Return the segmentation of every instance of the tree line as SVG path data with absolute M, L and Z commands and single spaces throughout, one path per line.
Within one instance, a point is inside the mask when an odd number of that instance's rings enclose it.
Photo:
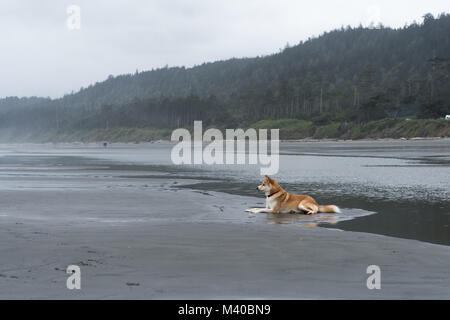
M 387 28 L 381 25 L 369 28 L 360 27 L 343 27 L 285 48 L 277 54 L 252 58 L 234 59 L 203 64 L 192 68 L 174 67 L 109 77 L 105 80 L 58 99 L 12 97 L 0 100 L 0 128 L 13 128 L 18 131 L 49 130 L 63 131 L 117 127 L 145 127 L 168 128 L 191 126 L 194 120 L 203 120 L 208 124 L 224 127 L 248 126 L 260 120 L 289 118 L 312 119 L 320 124 L 332 121 L 351 122 L 366 122 L 379 119 L 412 116 L 423 118 L 439 118 L 450 112 L 450 14 L 442 14 L 437 17 L 427 13 L 422 23 L 414 23 L 398 29 Z

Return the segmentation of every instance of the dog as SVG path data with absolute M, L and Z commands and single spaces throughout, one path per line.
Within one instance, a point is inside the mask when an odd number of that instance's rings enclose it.
M 320 206 L 311 196 L 305 195 L 297 195 L 289 193 L 282 188 L 275 180 L 266 175 L 264 181 L 256 188 L 260 191 L 265 192 L 266 196 L 266 208 L 261 209 L 257 208 L 245 210 L 248 212 L 255 213 L 305 213 L 309 215 L 320 213 L 341 213 L 340 209 L 335 205 Z

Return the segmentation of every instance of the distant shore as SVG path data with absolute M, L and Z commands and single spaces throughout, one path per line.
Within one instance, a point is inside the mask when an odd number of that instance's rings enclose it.
M 146 144 L 150 145 L 157 144 L 174 144 L 178 143 L 170 140 L 160 139 L 162 140 L 131 142 L 111 142 L 106 140 L 94 141 L 76 141 L 44 142 L 0 142 L 0 145 L 19 145 L 23 146 L 28 145 L 56 145 L 60 146 L 65 145 L 72 146 L 76 145 L 89 146 L 89 145 L 98 147 L 119 146 L 145 145 Z M 369 143 L 376 142 L 382 142 L 427 141 L 450 141 L 450 137 L 415 137 L 413 138 L 382 138 L 374 139 L 376 138 L 354 139 L 315 139 L 311 138 L 299 139 L 280 139 L 280 143 L 334 143 L 332 142 L 341 143 L 352 143 L 365 142 Z M 102 145 L 107 142 L 106 146 Z
M 432 140 L 450 137 L 450 121 L 442 119 L 384 119 L 365 123 L 335 122 L 321 125 L 317 125 L 310 121 L 294 119 L 282 119 L 278 120 L 263 120 L 242 128 L 267 129 L 279 129 L 280 141 L 299 141 L 303 142 L 328 141 L 379 141 L 402 140 Z M 166 141 L 170 141 L 174 128 L 121 127 L 99 128 L 70 131 L 55 131 L 49 130 L 34 132 L 22 132 L 6 128 L 0 129 L 0 143 L 52 143 L 71 142 L 75 143 L 108 142 L 134 143 Z

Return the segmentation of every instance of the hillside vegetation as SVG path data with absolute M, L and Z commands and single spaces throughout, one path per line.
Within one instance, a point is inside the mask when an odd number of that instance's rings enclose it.
M 276 126 L 280 128 L 284 138 L 357 138 L 373 137 L 448 136 L 449 122 L 423 119 L 439 119 L 450 113 L 450 15 L 443 14 L 436 18 L 428 14 L 420 25 L 416 23 L 399 29 L 393 29 L 380 26 L 375 28 L 349 27 L 335 30 L 285 49 L 276 54 L 261 57 L 237 59 L 208 63 L 191 68 L 175 67 L 110 77 L 104 81 L 57 99 L 11 97 L 0 100 L 0 139 L 44 139 L 55 140 L 80 138 L 107 140 L 127 139 L 146 140 L 162 136 L 174 128 L 192 126 L 194 120 L 203 120 L 205 125 L 221 128 Z M 405 122 L 405 117 L 414 118 Z

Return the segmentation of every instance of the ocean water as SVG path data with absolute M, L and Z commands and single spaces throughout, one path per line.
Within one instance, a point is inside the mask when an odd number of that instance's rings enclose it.
M 346 231 L 358 231 L 418 240 L 446 245 L 450 245 L 450 139 L 441 140 L 354 142 L 298 142 L 280 143 L 280 170 L 274 177 L 288 192 L 312 195 L 321 204 L 335 204 L 342 208 L 343 213 L 339 215 L 281 215 L 265 214 L 265 219 L 256 219 L 264 223 L 333 228 Z M 99 144 L 23 145 L 0 145 L 0 193 L 27 190 L 37 190 L 50 193 L 59 190 L 94 189 L 105 188 L 108 177 L 117 178 L 107 185 L 112 183 L 124 188 L 137 188 L 147 181 L 164 180 L 182 181 L 169 187 L 180 190 L 185 189 L 248 196 L 254 198 L 254 207 L 264 206 L 264 196 L 254 188 L 261 182 L 260 167 L 256 165 L 192 165 L 174 166 L 169 156 L 174 145 L 167 143 L 129 145 L 112 144 L 105 148 Z M 35 209 L 39 212 L 40 208 L 38 204 Z

